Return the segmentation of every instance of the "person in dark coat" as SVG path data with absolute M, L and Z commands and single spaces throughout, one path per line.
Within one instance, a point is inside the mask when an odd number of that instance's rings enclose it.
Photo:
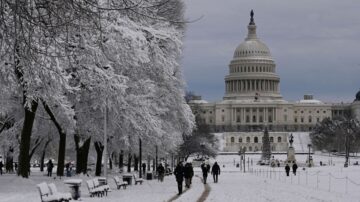
M 174 171 L 174 175 L 175 175 L 178 186 L 178 193 L 179 191 L 178 195 L 180 195 L 182 192 L 182 185 L 184 177 L 184 168 L 182 164 L 182 162 L 179 162 Z
M 216 161 L 212 167 L 211 173 L 212 173 L 214 181 L 214 183 L 217 183 L 218 181 L 218 175 L 220 175 L 220 167 Z
M 164 177 L 165 173 L 165 169 L 161 163 L 160 163 L 157 169 L 158 175 L 158 180 L 161 182 L 163 182 Z
M 52 176 L 52 170 L 54 166 L 51 160 L 50 159 L 47 165 L 47 169 L 48 173 L 47 176 L 50 177 Z
M 296 163 L 294 163 L 292 167 L 294 175 L 296 175 L 296 171 L 298 167 Z
M 285 167 L 286 175 L 289 176 L 290 168 L 290 167 L 287 163 Z
M 191 180 L 194 174 L 193 168 L 191 164 L 192 163 L 186 163 L 184 169 L 185 185 L 185 187 L 190 188 L 191 182 Z
M 145 176 L 146 170 L 146 163 L 142 163 L 142 171 Z
M 0 161 L 0 174 L 1 176 L 3 172 L 2 169 L 4 165 L 2 161 Z
M 210 170 L 210 165 L 208 164 L 203 163 L 201 166 L 203 177 L 203 181 L 205 185 L 206 183 L 208 174 Z

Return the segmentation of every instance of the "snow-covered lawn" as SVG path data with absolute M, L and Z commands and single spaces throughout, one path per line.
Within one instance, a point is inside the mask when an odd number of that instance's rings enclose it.
M 344 157 L 330 157 L 323 155 L 314 155 L 316 168 L 306 168 L 300 167 L 296 176 L 292 174 L 288 177 L 285 176 L 284 167 L 273 168 L 255 165 L 256 160 L 260 157 L 255 155 L 249 156 L 250 162 L 253 158 L 253 165 L 249 164 L 249 168 L 254 172 L 249 172 L 247 164 L 246 167 L 246 173 L 240 172 L 240 169 L 235 166 L 238 161 L 239 157 L 235 155 L 228 155 L 224 156 L 218 156 L 216 160 L 221 165 L 222 171 L 218 183 L 214 184 L 211 175 L 208 179 L 208 184 L 210 188 L 210 192 L 205 201 L 217 202 L 260 201 L 328 201 L 360 201 L 360 166 L 351 166 L 347 168 L 343 168 Z M 162 183 L 155 180 L 146 181 L 141 185 L 133 185 L 124 190 L 123 189 L 117 190 L 111 176 L 109 178 L 109 184 L 112 190 L 107 197 L 99 198 L 90 198 L 84 182 L 90 178 L 85 176 L 76 176 L 71 178 L 80 178 L 84 180 L 81 189 L 82 201 L 103 201 L 111 202 L 115 201 L 140 202 L 159 202 L 173 200 L 171 201 L 192 202 L 196 202 L 204 192 L 205 188 L 201 181 L 201 174 L 200 169 L 196 166 L 192 187 L 177 198 L 177 187 L 174 176 L 167 176 Z M 0 202 L 40 202 L 39 194 L 36 188 L 36 184 L 45 181 L 49 183 L 54 182 L 60 192 L 70 191 L 68 187 L 63 181 L 69 178 L 47 178 L 44 174 L 34 170 L 31 175 L 30 179 L 23 179 L 12 175 L 6 174 L 0 177 Z M 319 161 L 323 161 L 324 163 L 333 162 L 333 166 L 319 166 Z M 297 161 L 304 161 L 307 157 L 304 155 L 296 155 Z M 277 155 L 275 158 L 283 159 L 285 156 Z M 357 161 L 352 158 L 352 162 Z

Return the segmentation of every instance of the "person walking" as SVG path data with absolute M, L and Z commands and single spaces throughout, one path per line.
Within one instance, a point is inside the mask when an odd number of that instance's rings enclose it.
M 3 173 L 2 169 L 4 165 L 2 161 L 0 161 L 0 175 L 4 174 Z
M 143 175 L 147 174 L 146 173 L 146 163 L 142 163 L 142 167 Z
M 158 180 L 161 182 L 163 182 L 165 172 L 165 168 L 163 167 L 162 163 L 160 163 L 157 169 L 158 175 Z
M 48 173 L 47 176 L 50 177 L 52 176 L 52 170 L 54 166 L 52 162 L 52 160 L 49 160 L 48 164 L 47 165 L 47 169 Z
M 218 175 L 220 175 L 220 167 L 216 161 L 212 167 L 211 173 L 212 173 L 214 181 L 214 183 L 217 183 L 218 181 Z
M 292 167 L 293 171 L 293 174 L 296 175 L 296 171 L 298 167 L 296 163 L 294 163 Z
M 191 164 L 192 163 L 186 163 L 184 169 L 185 185 L 186 188 L 190 188 L 191 182 L 191 180 L 194 174 L 193 168 Z
M 207 164 L 203 163 L 201 166 L 203 177 L 203 181 L 205 185 L 206 183 L 208 174 L 210 170 L 210 165 L 206 163 Z
M 178 193 L 179 191 L 178 195 L 182 194 L 182 185 L 184 177 L 184 168 L 182 164 L 182 162 L 179 162 L 174 171 L 174 175 L 175 175 L 178 186 Z
M 290 167 L 287 163 L 285 167 L 286 175 L 289 176 L 290 168 Z

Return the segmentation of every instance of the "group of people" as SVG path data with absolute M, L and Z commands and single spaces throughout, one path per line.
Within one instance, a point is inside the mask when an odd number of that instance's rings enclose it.
M 295 174 L 296 176 L 296 171 L 298 167 L 296 163 L 293 163 L 292 168 L 294 176 Z M 288 165 L 287 163 L 285 167 L 286 175 L 289 176 L 290 170 L 290 168 L 289 163 Z
M 183 165 L 183 162 L 179 162 L 174 171 L 174 173 L 177 182 L 179 195 L 182 193 L 184 178 L 185 180 L 185 187 L 189 189 L 192 183 L 192 179 L 194 175 L 194 172 L 192 164 L 188 162 Z M 210 174 L 210 166 L 209 164 L 205 162 L 201 164 L 201 168 L 203 176 L 203 183 L 206 184 L 208 175 L 209 172 Z M 220 167 L 217 162 L 215 162 L 211 169 L 211 174 L 213 175 L 214 183 L 218 183 L 218 175 L 220 175 Z

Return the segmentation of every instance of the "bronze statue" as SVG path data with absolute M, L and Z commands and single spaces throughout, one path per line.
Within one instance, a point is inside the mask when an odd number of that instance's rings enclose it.
M 290 146 L 292 146 L 293 140 L 293 136 L 294 135 L 290 134 L 290 138 L 289 143 L 290 141 Z
M 253 25 L 255 24 L 254 20 L 253 16 L 254 18 L 254 14 L 253 10 L 251 10 L 250 15 L 251 16 L 250 23 L 248 24 Z

